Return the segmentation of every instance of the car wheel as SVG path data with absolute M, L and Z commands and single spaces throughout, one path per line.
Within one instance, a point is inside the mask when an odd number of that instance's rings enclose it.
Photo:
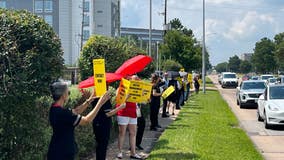
M 258 121 L 263 121 L 263 120 L 260 115 L 258 110 L 257 112 L 257 117 Z
M 264 111 L 264 124 L 266 129 L 271 129 L 272 126 L 269 124 L 268 125 L 266 113 Z
M 225 86 L 223 85 L 220 86 L 223 88 L 225 88 Z

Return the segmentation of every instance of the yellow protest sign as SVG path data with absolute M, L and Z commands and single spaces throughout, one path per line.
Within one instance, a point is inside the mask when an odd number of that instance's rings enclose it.
M 190 89 L 193 89 L 193 84 L 194 83 L 190 82 Z
M 162 97 L 164 100 L 166 98 L 175 91 L 175 88 L 172 86 L 169 87 L 163 92 Z
M 123 78 L 122 79 L 119 86 L 118 92 L 116 98 L 116 102 L 117 104 L 121 104 L 125 102 L 127 94 L 128 94 L 129 87 L 130 85 L 130 81 L 127 80 Z
M 129 97 L 128 102 L 141 102 L 142 100 L 142 96 L 143 82 L 141 81 L 131 80 L 130 83 L 129 92 L 128 92 L 130 96 L 130 99 Z
M 200 86 L 202 85 L 202 81 L 203 80 L 199 79 L 198 82 Z
M 116 102 L 117 104 L 121 104 L 124 103 L 127 95 L 128 94 L 130 95 L 129 100 L 128 98 L 127 102 L 139 103 L 143 102 L 147 102 L 151 95 L 152 88 L 152 84 L 150 83 L 145 82 L 141 81 L 137 81 L 133 80 L 129 81 L 125 79 L 122 79 L 119 86 L 118 93 L 116 98 Z
M 104 59 L 94 59 L 93 62 L 94 81 L 95 88 L 96 90 L 96 94 L 97 96 L 101 96 L 105 93 L 107 89 L 106 88 L 106 78 L 105 67 L 105 63 Z
M 151 83 L 144 82 L 143 84 L 142 97 L 141 102 L 147 102 L 150 98 L 151 97 L 152 85 Z
M 192 74 L 188 74 L 188 82 L 193 82 L 193 79 Z

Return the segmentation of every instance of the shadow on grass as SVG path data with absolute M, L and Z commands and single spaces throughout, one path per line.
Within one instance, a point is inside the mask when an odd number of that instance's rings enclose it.
M 183 129 L 183 127 L 190 128 L 190 125 L 180 124 L 176 124 L 178 125 L 171 125 L 166 128 L 167 129 L 178 129 L 182 127 Z
M 177 153 L 164 153 L 158 154 L 160 153 L 154 154 L 150 154 L 152 155 L 148 158 L 151 159 L 156 159 L 171 160 L 187 160 L 196 159 L 200 157 L 197 154 L 191 153 L 175 152 Z
M 168 140 L 162 139 L 163 140 L 159 140 L 155 145 L 154 150 L 150 153 L 150 157 L 147 159 L 157 159 L 174 160 L 180 160 L 187 159 L 185 160 L 195 159 L 199 157 L 197 154 L 191 153 L 178 152 L 178 151 L 179 150 L 174 150 L 176 149 L 168 146 L 169 142 Z M 173 151 L 177 151 L 177 152 L 173 153 L 167 153 L 166 151 L 162 153 L 154 153 L 155 151 L 163 149 L 164 150 Z
M 163 140 L 159 140 L 155 145 L 153 148 L 155 148 L 151 151 L 155 151 L 161 149 L 173 149 L 173 148 L 168 146 L 169 142 L 168 140 L 162 139 Z

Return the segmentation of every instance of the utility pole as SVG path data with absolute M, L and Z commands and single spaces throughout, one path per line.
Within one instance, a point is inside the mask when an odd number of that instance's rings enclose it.
M 166 26 L 167 28 L 167 0 L 165 0 L 165 4 L 164 13 L 164 26 L 165 28 L 164 33 L 164 37 L 166 34 L 167 30 Z
M 156 45 L 157 49 L 156 47 L 157 50 L 156 59 L 156 70 L 159 71 L 159 41 L 157 41 Z
M 149 49 L 148 47 L 149 51 L 149 56 L 153 56 L 151 55 L 152 43 L 152 0 L 150 0 L 150 20 L 149 24 L 150 22 L 149 27 Z
M 205 0 L 203 0 L 203 38 L 202 53 L 202 74 L 203 90 L 204 95 L 206 92 L 205 83 L 206 85 L 205 80 L 206 80 L 205 75 L 206 75 L 205 72 L 206 72 L 205 67 Z

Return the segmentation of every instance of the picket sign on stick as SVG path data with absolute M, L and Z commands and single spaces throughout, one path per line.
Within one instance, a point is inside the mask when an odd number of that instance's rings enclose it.
M 175 91 L 175 88 L 172 86 L 168 87 L 164 92 L 163 91 L 162 98 L 165 99 Z
M 121 104 L 125 102 L 129 89 L 130 83 L 131 82 L 127 80 L 123 78 L 122 78 L 119 86 L 116 98 L 116 103 L 120 105 Z
M 94 80 L 94 84 L 96 92 L 96 96 L 100 97 L 101 96 L 105 94 L 107 90 L 106 85 L 106 81 L 105 64 L 105 60 L 103 59 L 93 59 L 93 64 Z

